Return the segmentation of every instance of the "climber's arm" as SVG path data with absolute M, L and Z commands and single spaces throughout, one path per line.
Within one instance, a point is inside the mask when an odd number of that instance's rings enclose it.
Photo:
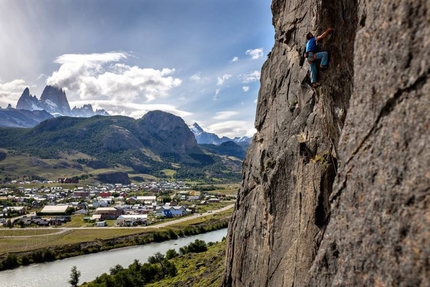
M 322 39 L 328 35 L 328 33 L 334 30 L 333 28 L 329 28 L 319 36 L 316 37 L 317 42 L 318 41 Z

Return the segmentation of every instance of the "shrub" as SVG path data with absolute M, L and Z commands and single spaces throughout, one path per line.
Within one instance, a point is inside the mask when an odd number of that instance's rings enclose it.
M 30 258 L 26 255 L 24 255 L 21 257 L 21 261 L 22 265 L 28 265 L 32 262 L 30 262 Z
M 16 255 L 15 254 L 11 254 L 9 253 L 6 258 L 4 262 L 3 260 L 3 268 L 6 269 L 11 269 L 19 266 L 18 260 Z
M 171 259 L 176 257 L 179 256 L 178 252 L 174 249 L 169 249 L 166 253 L 166 259 L 170 260 Z

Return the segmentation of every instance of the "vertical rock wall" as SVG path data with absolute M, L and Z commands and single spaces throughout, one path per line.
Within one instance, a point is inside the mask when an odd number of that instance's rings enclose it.
M 243 179 L 228 235 L 224 286 L 379 286 L 401 285 L 411 279 L 420 286 L 429 275 L 429 195 L 430 177 L 429 146 L 429 54 L 430 46 L 429 29 L 430 13 L 428 1 L 348 1 L 344 0 L 300 1 L 273 0 L 272 5 L 275 44 L 262 69 L 260 90 L 255 123 L 257 131 L 243 165 Z M 307 73 L 309 66 L 301 63 L 300 58 L 308 30 L 320 35 L 329 26 L 336 30 L 319 45 L 330 53 L 329 70 L 319 72 L 321 86 L 315 90 L 310 88 Z
M 331 198 L 332 208 L 331 218 L 318 254 L 310 273 L 309 286 L 429 286 L 430 278 L 430 89 L 430 1 L 363 1 L 358 9 L 359 26 L 356 33 L 354 57 L 354 90 L 350 102 L 350 106 L 339 144 L 339 155 L 341 162 Z

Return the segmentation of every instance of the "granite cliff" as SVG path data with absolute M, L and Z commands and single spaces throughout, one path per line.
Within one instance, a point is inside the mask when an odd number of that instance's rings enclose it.
M 257 130 L 243 164 L 243 179 L 227 237 L 226 266 L 222 286 L 427 286 L 430 278 L 430 172 L 430 152 L 429 147 L 430 105 L 430 9 L 428 1 L 345 1 L 273 0 L 272 7 L 275 43 L 261 72 L 260 87 L 255 124 Z M 321 86 L 314 90 L 309 86 L 308 66 L 301 58 L 307 31 L 320 35 L 328 26 L 336 29 L 319 45 L 330 54 L 329 70 L 319 72 Z

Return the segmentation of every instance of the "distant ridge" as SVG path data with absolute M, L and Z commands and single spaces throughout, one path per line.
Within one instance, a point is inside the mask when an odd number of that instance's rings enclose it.
M 220 138 L 219 136 L 213 133 L 209 133 L 205 131 L 196 123 L 193 124 L 193 125 L 189 127 L 190 129 L 193 133 L 196 139 L 198 144 L 210 144 L 219 145 L 226 142 L 231 141 L 237 143 L 242 146 L 249 146 L 250 142 L 251 142 L 251 138 L 246 136 L 240 137 L 236 137 L 232 139 L 225 136 Z
M 36 96 L 31 95 L 29 88 L 25 88 L 25 89 L 18 101 L 16 105 L 16 109 L 21 110 L 30 110 L 28 111 L 44 110 L 53 115 L 54 116 L 61 116 L 82 117 L 86 118 L 91 117 L 96 115 L 105 116 L 110 116 L 106 111 L 102 109 L 94 111 L 91 104 L 87 104 L 80 108 L 75 107 L 71 110 L 65 91 L 57 87 L 47 85 L 43 91 L 39 101 Z
M 91 104 L 87 104 L 80 108 L 75 107 L 71 110 L 65 91 L 57 87 L 48 85 L 45 88 L 39 100 L 36 96 L 30 94 L 29 87 L 25 88 L 16 105 L 16 109 L 14 109 L 9 105 L 7 109 L 0 109 L 0 127 L 11 127 L 30 128 L 49 118 L 61 116 L 82 117 L 91 117 L 96 115 L 107 116 L 111 116 L 103 109 L 94 110 Z
M 80 108 L 76 107 L 71 109 L 65 92 L 63 89 L 53 86 L 47 85 L 42 93 L 40 100 L 34 95 L 31 95 L 29 88 L 25 88 L 16 105 L 16 110 L 9 105 L 7 109 L 0 109 L 0 127 L 32 128 L 41 122 L 49 118 L 62 116 L 81 117 L 92 117 L 97 115 L 104 116 L 111 116 L 103 109 L 94 110 L 91 104 L 86 104 Z M 196 122 L 188 128 L 193 134 L 198 144 L 212 144 L 217 146 L 230 141 L 236 143 L 245 150 L 248 148 L 251 142 L 251 138 L 246 136 L 236 137 L 232 139 L 224 136 L 220 138 L 218 135 L 204 131 Z
M 54 117 L 49 113 L 44 110 L 37 110 L 33 111 L 27 110 L 18 110 L 9 106 L 5 109 L 0 109 L 0 126 L 6 127 L 23 128 L 33 127 L 43 121 Z
M 96 116 L 88 118 L 66 117 L 53 117 L 29 129 L 15 128 L 0 128 L 0 149 L 7 151 L 7 157 L 15 155 L 25 154 L 30 156 L 28 166 L 25 172 L 38 178 L 42 177 L 41 172 L 51 169 L 50 173 L 67 167 L 69 176 L 84 175 L 90 170 L 101 169 L 132 174 L 147 174 L 158 177 L 165 177 L 168 169 L 168 177 L 174 176 L 181 179 L 201 178 L 214 179 L 221 181 L 236 181 L 240 180 L 241 161 L 236 158 L 244 155 L 239 146 L 225 147 L 221 150 L 215 150 L 208 152 L 198 145 L 194 135 L 182 118 L 162 111 L 150 111 L 139 119 L 121 116 Z M 3 166 L 10 175 L 17 171 L 13 165 Z M 48 114 L 45 111 L 32 111 Z M 16 177 L 24 174 L 16 173 Z M 67 155 L 73 155 L 69 160 Z

